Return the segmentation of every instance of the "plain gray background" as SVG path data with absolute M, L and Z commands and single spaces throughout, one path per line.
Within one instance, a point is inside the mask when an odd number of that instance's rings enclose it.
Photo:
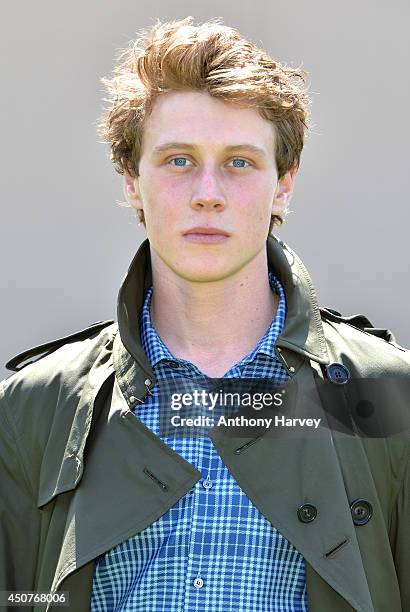
M 313 130 L 305 147 L 288 218 L 278 233 L 301 256 L 314 280 L 321 305 L 332 307 L 346 314 L 365 312 L 374 324 L 391 328 L 402 345 L 410 346 L 408 318 L 409 220 L 408 118 L 409 6 L 405 1 L 382 2 L 371 0 L 335 2 L 251 1 L 199 2 L 117 1 L 57 2 L 53 0 L 40 0 L 34 3 L 18 1 L 3 7 L 1 31 L 1 169 L 2 218 L 1 229 L 2 299 L 0 366 L 21 350 L 75 331 L 101 319 L 116 318 L 116 300 L 120 282 L 144 234 L 131 210 L 122 206 L 121 177 L 112 169 L 107 146 L 98 142 L 95 127 L 103 105 L 103 88 L 98 79 L 112 72 L 116 50 L 135 37 L 137 31 L 157 21 L 194 16 L 197 21 L 218 16 L 264 48 L 278 60 L 294 67 L 302 66 L 309 74 Z M 0 378 L 11 373 L 1 367 Z

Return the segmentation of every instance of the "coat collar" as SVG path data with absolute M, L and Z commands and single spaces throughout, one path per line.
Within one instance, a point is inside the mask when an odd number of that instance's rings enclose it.
M 279 277 L 285 289 L 287 304 L 287 315 L 283 331 L 276 344 L 323 364 L 329 363 L 319 308 L 314 288 L 308 272 L 296 253 L 282 241 L 273 236 L 269 236 L 266 245 L 269 268 Z M 119 331 L 123 345 L 146 374 L 150 380 L 155 381 L 154 373 L 142 348 L 139 336 L 138 315 L 143 305 L 145 291 L 152 285 L 152 276 L 149 241 L 145 240 L 136 253 L 124 278 L 118 295 L 117 312 Z

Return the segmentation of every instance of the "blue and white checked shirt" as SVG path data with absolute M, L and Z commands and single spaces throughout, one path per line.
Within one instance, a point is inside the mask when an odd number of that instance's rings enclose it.
M 130 539 L 121 543 L 96 560 L 90 612 L 307 612 L 307 600 L 304 558 L 262 515 L 240 488 L 225 466 L 208 436 L 191 437 L 174 436 L 161 438 L 203 474 L 195 486 L 158 520 Z M 270 378 L 279 383 L 288 380 L 288 374 L 274 352 L 275 341 L 283 328 L 286 312 L 285 293 L 279 280 L 269 272 L 270 287 L 280 296 L 276 316 L 255 349 L 225 373 L 224 378 Z M 193 364 L 173 356 L 156 333 L 150 318 L 152 286 L 146 294 L 139 321 L 141 341 L 158 381 L 182 378 L 203 378 L 204 374 Z M 135 405 L 133 413 L 160 438 L 158 383 L 144 403 Z

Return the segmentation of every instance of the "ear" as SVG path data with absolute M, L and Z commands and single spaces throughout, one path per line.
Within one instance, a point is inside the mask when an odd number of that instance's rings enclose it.
M 140 194 L 138 178 L 132 177 L 128 171 L 124 168 L 123 177 L 123 192 L 126 199 L 132 207 L 138 210 L 142 210 L 143 208 L 141 199 Z
M 282 216 L 290 201 L 293 191 L 294 184 L 298 168 L 294 165 L 278 182 L 272 205 L 271 214 L 274 215 Z

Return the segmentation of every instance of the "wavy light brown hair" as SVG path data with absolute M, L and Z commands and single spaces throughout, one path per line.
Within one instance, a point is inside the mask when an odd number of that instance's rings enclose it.
M 194 26 L 192 16 L 181 20 L 163 23 L 159 21 L 152 27 L 141 32 L 137 40 L 124 49 L 120 50 L 112 78 L 101 79 L 110 97 L 104 101 L 111 103 L 99 121 L 97 131 L 110 146 L 111 156 L 115 169 L 121 174 L 126 170 L 134 177 L 138 177 L 138 172 L 144 122 L 149 115 L 156 99 L 162 93 L 181 90 L 194 90 L 205 91 L 216 98 L 257 109 L 261 116 L 274 124 L 276 136 L 275 156 L 279 180 L 293 167 L 299 167 L 306 132 L 310 128 L 308 107 L 310 102 L 305 85 L 306 71 L 288 67 L 273 59 L 253 43 L 242 36 L 236 29 L 223 25 L 218 18 Z M 283 218 L 274 214 L 271 219 L 269 234 L 275 225 L 282 225 Z M 145 224 L 142 211 L 138 211 L 141 221 Z

